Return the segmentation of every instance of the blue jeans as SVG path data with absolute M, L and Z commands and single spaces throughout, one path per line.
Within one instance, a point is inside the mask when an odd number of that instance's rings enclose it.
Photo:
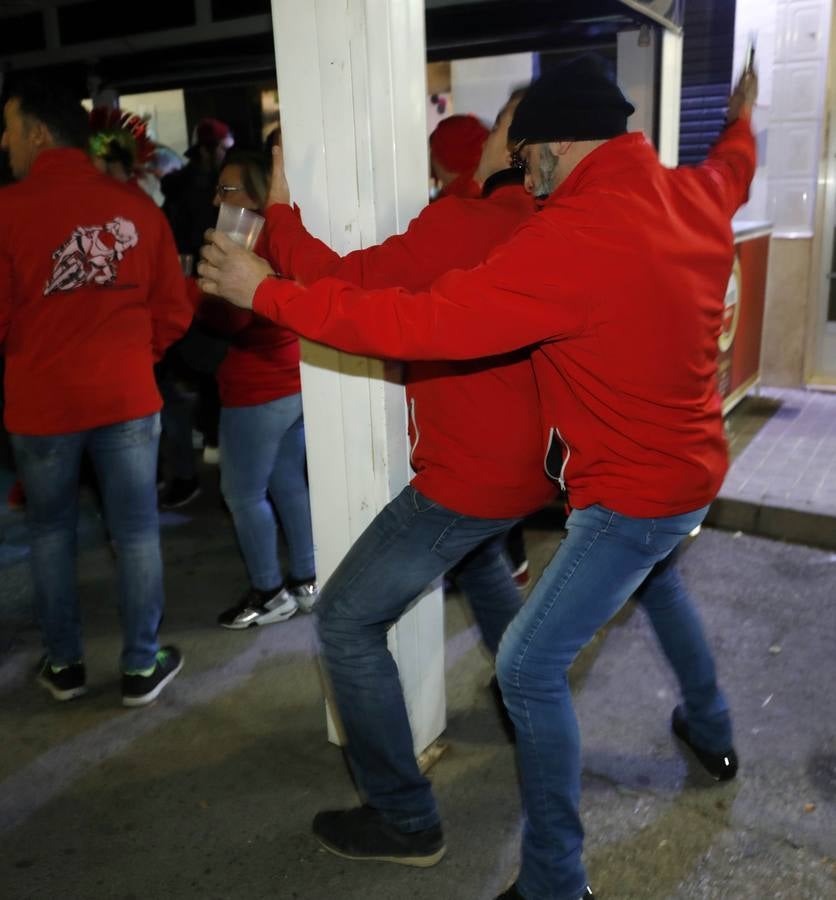
M 31 558 L 37 615 L 42 629 L 46 651 L 52 665 L 66 665 L 83 660 L 83 654 L 76 571 L 79 477 L 82 454 L 86 448 L 92 459 L 100 487 L 108 530 L 116 545 L 123 644 L 121 663 L 124 672 L 152 667 L 158 648 L 157 634 L 164 605 L 156 488 L 157 455 L 160 433 L 160 415 L 155 415 L 75 433 L 49 436 L 11 435 L 16 462 L 27 495 L 26 514 L 32 542 Z
M 353 546 L 324 587 L 317 608 L 317 622 L 325 665 L 330 679 L 337 708 L 347 736 L 347 754 L 360 789 L 369 804 L 380 812 L 392 825 L 404 831 L 418 831 L 439 823 L 439 816 L 429 781 L 418 771 L 412 737 L 397 667 L 387 647 L 387 630 L 431 581 L 464 560 L 457 582 L 466 593 L 488 649 L 495 653 L 504 630 L 522 605 L 504 553 L 505 534 L 515 519 L 483 519 L 460 514 L 440 506 L 409 485 L 377 515 Z
M 265 591 L 277 588 L 283 581 L 279 562 L 276 519 L 267 495 L 272 498 L 288 544 L 290 578 L 299 582 L 313 579 L 315 570 L 309 494 L 306 473 L 305 439 L 301 395 L 297 393 L 266 403 L 253 406 L 222 408 L 220 418 L 221 490 L 232 515 L 236 532 L 252 586 Z
M 518 890 L 528 900 L 577 900 L 588 882 L 581 860 L 583 832 L 579 816 L 581 763 L 579 735 L 566 672 L 580 650 L 635 591 L 679 680 L 692 735 L 705 749 L 721 751 L 729 749 L 732 739 L 728 706 L 716 682 L 714 662 L 697 614 L 676 571 L 673 555 L 681 542 L 703 519 L 708 508 L 673 517 L 653 519 L 629 518 L 597 505 L 572 512 L 567 522 L 568 535 L 543 574 L 524 609 L 507 630 L 497 658 L 497 672 L 504 699 L 515 726 L 523 803 L 526 816 Z

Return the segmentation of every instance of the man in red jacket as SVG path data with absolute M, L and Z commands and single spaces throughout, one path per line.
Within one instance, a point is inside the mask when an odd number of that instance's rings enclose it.
M 481 197 L 481 184 L 474 176 L 481 159 L 482 149 L 489 132 L 475 115 L 452 115 L 441 121 L 430 135 L 429 146 L 431 173 L 440 187 L 438 198 L 449 196 L 476 198 Z
M 487 649 L 494 655 L 505 630 L 522 605 L 504 551 L 504 535 L 515 522 L 549 502 L 557 491 L 542 470 L 538 400 L 529 353 L 523 351 L 476 363 L 418 362 L 408 365 L 405 376 L 412 464 L 416 474 L 410 485 L 381 512 L 354 545 L 326 585 L 318 605 L 318 631 L 347 741 L 348 758 L 368 804 L 360 809 L 319 813 L 313 827 L 325 847 L 352 857 L 381 857 L 412 865 L 429 865 L 441 859 L 444 847 L 438 812 L 429 783 L 418 768 L 397 669 L 387 647 L 386 629 L 432 580 L 462 561 L 457 579 L 472 607 Z M 483 200 L 446 197 L 423 209 L 403 235 L 394 235 L 381 245 L 341 257 L 306 232 L 299 215 L 289 204 L 289 193 L 277 147 L 265 229 L 274 266 L 306 283 L 331 275 L 367 287 L 401 285 L 420 290 L 455 265 L 474 266 L 534 213 L 534 205 L 522 186 L 522 172 L 510 170 L 506 131 L 521 94 L 516 93 L 500 113 L 484 147 L 477 175 L 484 184 Z
M 176 647 L 160 647 L 157 639 L 164 603 L 155 484 L 160 402 L 152 367 L 168 345 L 185 331 L 192 314 L 172 237 L 164 216 L 149 197 L 97 171 L 85 151 L 88 139 L 87 114 L 78 102 L 57 86 L 28 83 L 11 90 L 5 105 L 2 143 L 19 183 L 2 189 L 0 201 L 0 340 L 5 356 L 5 420 L 27 496 L 26 512 L 32 540 L 31 559 L 37 609 L 46 651 L 38 680 L 59 700 L 70 700 L 86 691 L 75 567 L 79 469 L 85 449 L 93 460 L 102 493 L 108 529 L 117 547 L 123 639 L 121 696 L 128 707 L 152 702 L 183 666 Z
M 583 834 L 579 817 L 580 745 L 567 679 L 570 663 L 599 628 L 636 592 L 682 685 L 684 705 L 675 709 L 671 727 L 718 781 L 733 777 L 737 768 L 727 704 L 716 682 L 714 663 L 697 615 L 672 562 L 676 548 L 701 522 L 722 481 L 728 463 L 716 376 L 724 297 L 734 252 L 731 217 L 746 197 L 755 166 L 754 141 L 749 121 L 757 81 L 747 72 L 733 95 L 727 128 L 702 166 L 668 170 L 642 135 L 625 133 L 631 106 L 593 60 L 583 58 L 547 74 L 528 91 L 510 126 L 534 193 L 547 198 L 543 209 L 476 270 L 450 272 L 421 295 L 399 290 L 364 291 L 330 278 L 306 289 L 286 279 L 268 277 L 262 261 L 247 256 L 218 234 L 204 251 L 203 287 L 322 342 L 374 356 L 407 359 L 469 359 L 532 345 L 543 416 L 545 467 L 566 488 L 572 508 L 567 536 L 526 605 L 507 630 L 497 658 L 498 675 L 515 728 L 526 817 L 522 866 L 516 883 L 501 896 L 529 900 L 571 900 L 591 896 L 581 858 Z

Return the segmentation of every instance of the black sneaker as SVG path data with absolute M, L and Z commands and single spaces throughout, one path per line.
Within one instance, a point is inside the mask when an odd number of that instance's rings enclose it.
M 672 731 L 693 753 L 697 759 L 711 776 L 718 781 L 726 781 L 734 778 L 738 769 L 738 757 L 733 747 L 724 752 L 715 752 L 706 750 L 694 744 L 690 738 L 689 728 L 685 711 L 682 705 L 677 705 L 673 711 L 671 723 Z
M 160 500 L 160 508 L 168 510 L 183 507 L 196 498 L 201 492 L 199 481 L 197 478 L 187 479 L 174 478 L 164 492 Z
M 429 867 L 439 863 L 446 851 L 441 825 L 437 825 L 421 831 L 409 833 L 400 831 L 386 822 L 378 811 L 367 805 L 354 809 L 320 812 L 313 819 L 313 832 L 324 848 L 339 856 L 350 859 L 383 861 L 418 867 Z
M 122 673 L 122 693 L 123 705 L 130 707 L 137 707 L 146 705 L 154 701 L 162 691 L 176 676 L 182 668 L 184 660 L 179 650 L 173 646 L 165 646 L 158 651 L 154 668 L 146 674 L 140 673 Z
M 219 615 L 217 621 L 222 627 L 237 630 L 285 621 L 294 615 L 300 609 L 297 601 L 284 586 L 268 591 L 263 591 L 253 588 L 249 589 L 238 604 L 226 610 Z
M 526 900 L 518 890 L 515 883 L 511 885 L 508 889 L 497 897 L 496 900 Z M 594 896 L 591 891 L 588 885 L 584 892 L 578 900 L 594 900 Z
M 44 656 L 39 664 L 37 679 L 40 684 L 49 690 L 55 699 L 61 701 L 68 701 L 86 693 L 86 672 L 84 664 L 80 662 L 56 669 L 51 666 L 48 657 Z

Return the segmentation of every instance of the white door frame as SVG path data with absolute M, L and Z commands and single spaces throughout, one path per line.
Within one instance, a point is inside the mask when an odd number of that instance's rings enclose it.
M 811 267 L 804 368 L 805 382 L 811 386 L 836 390 L 836 321 L 827 322 L 836 229 L 836 16 L 832 16 L 830 26 L 830 51 L 828 57 L 826 100 L 822 157 L 820 161 L 816 224 Z

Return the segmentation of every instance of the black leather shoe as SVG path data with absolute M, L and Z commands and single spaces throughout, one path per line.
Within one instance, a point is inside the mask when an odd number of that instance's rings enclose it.
M 415 867 L 429 867 L 439 863 L 446 851 L 441 825 L 437 825 L 418 832 L 401 832 L 386 822 L 378 811 L 368 806 L 344 810 L 324 811 L 317 814 L 313 821 L 313 832 L 324 848 L 337 855 L 349 859 L 386 861 Z
M 738 769 L 738 757 L 733 747 L 723 753 L 719 753 L 703 749 L 693 743 L 690 738 L 689 728 L 685 711 L 682 705 L 677 705 L 673 711 L 671 725 L 674 735 L 682 741 L 693 753 L 697 759 L 710 775 L 717 781 L 727 781 L 734 778 Z
M 520 894 L 516 887 L 516 884 L 512 884 L 508 889 L 496 898 L 496 900 L 525 900 L 522 894 Z M 594 900 L 594 896 L 591 891 L 588 885 L 584 892 L 578 900 Z

